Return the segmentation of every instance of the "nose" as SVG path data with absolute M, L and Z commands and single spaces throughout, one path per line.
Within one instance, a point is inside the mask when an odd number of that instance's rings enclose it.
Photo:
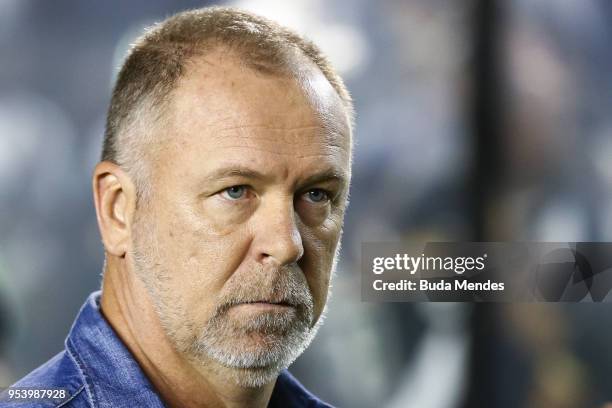
M 301 233 L 298 228 L 298 224 L 295 211 L 292 200 L 282 200 L 282 201 L 263 210 L 258 219 L 258 225 L 256 229 L 255 248 L 258 261 L 262 263 L 271 263 L 277 266 L 289 265 L 296 262 L 302 258 L 304 251 Z

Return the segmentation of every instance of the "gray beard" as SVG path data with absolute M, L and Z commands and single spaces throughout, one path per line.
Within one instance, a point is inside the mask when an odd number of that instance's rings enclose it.
M 203 328 L 189 340 L 185 353 L 199 360 L 210 358 L 226 368 L 230 368 L 235 383 L 245 387 L 259 387 L 273 380 L 281 371 L 289 366 L 309 346 L 320 326 L 321 319 L 313 326 L 314 303 L 302 272 L 296 267 L 292 270 L 279 270 L 273 288 L 268 294 L 263 294 L 261 288 L 271 286 L 259 283 L 256 278 L 248 282 L 243 281 L 239 289 L 231 290 L 231 298 L 221 301 L 214 314 L 206 323 Z M 291 309 L 278 312 L 259 313 L 245 320 L 238 321 L 229 314 L 230 308 L 237 304 L 269 298 L 272 293 L 283 301 L 292 305 Z M 258 276 L 259 272 L 254 272 L 251 276 Z M 274 272 L 262 272 L 269 275 Z M 229 281 L 228 286 L 234 286 Z
M 314 338 L 324 319 L 324 313 L 314 322 L 314 302 L 304 275 L 297 265 L 270 271 L 258 266 L 245 277 L 233 276 L 227 281 L 217 300 L 217 305 L 212 317 L 203 325 L 192 320 L 188 310 L 184 310 L 176 300 L 181 294 L 171 293 L 164 284 L 171 276 L 158 260 L 153 231 L 140 235 L 148 242 L 143 247 L 141 242 L 135 242 L 133 256 L 135 272 L 145 285 L 164 330 L 176 349 L 196 365 L 208 366 L 212 359 L 220 366 L 214 369 L 230 375 L 232 381 L 239 386 L 250 388 L 260 387 L 272 381 L 308 347 Z M 259 313 L 248 320 L 237 321 L 228 314 L 230 308 L 237 304 L 271 298 L 271 295 L 294 307 L 284 311 Z
M 321 324 L 322 319 L 318 319 L 317 323 L 311 328 L 304 318 L 296 318 L 295 313 L 286 312 L 281 314 L 271 313 L 260 314 L 241 324 L 235 324 L 233 320 L 227 316 L 214 317 L 208 321 L 198 337 L 191 342 L 189 355 L 211 358 L 225 367 L 235 369 L 231 371 L 234 382 L 242 387 L 259 387 L 275 379 L 281 371 L 291 365 L 300 354 L 309 346 Z M 254 334 L 259 337 L 252 342 L 257 346 L 245 346 L 245 339 Z M 241 339 L 236 342 L 232 339 Z

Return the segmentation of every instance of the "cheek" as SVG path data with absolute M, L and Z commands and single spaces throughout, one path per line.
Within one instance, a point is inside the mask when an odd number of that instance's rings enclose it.
M 318 317 L 322 311 L 327 298 L 335 252 L 340 235 L 340 224 L 333 222 L 327 223 L 327 222 L 318 227 L 306 229 L 302 234 L 302 238 L 304 247 L 304 257 L 298 262 L 305 275 L 314 299 L 315 305 L 315 316 Z
M 207 230 L 211 235 L 223 236 L 238 233 L 243 229 L 251 217 L 255 209 L 255 204 L 249 201 L 243 202 L 239 201 L 233 202 L 223 199 L 217 196 L 207 198 L 204 202 L 199 203 L 196 215 L 203 228 Z
M 217 297 L 226 282 L 243 261 L 244 257 L 244 235 L 238 232 L 221 235 L 207 228 L 203 227 L 201 223 L 195 222 L 189 216 L 182 219 L 174 219 L 165 226 L 160 232 L 160 255 L 168 273 L 167 282 L 162 282 L 167 288 L 178 304 L 190 315 L 199 321 L 203 321 L 213 313 Z

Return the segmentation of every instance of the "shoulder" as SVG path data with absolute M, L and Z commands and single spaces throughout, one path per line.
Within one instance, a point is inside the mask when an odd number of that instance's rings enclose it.
M 16 389 L 53 390 L 64 390 L 68 398 L 50 399 L 44 399 L 28 402 L 16 402 L 14 406 L 21 408 L 37 407 L 44 408 L 50 407 L 57 408 L 62 407 L 73 408 L 89 407 L 86 396 L 85 383 L 78 366 L 68 353 L 64 350 L 53 357 L 48 361 L 25 376 L 9 388 Z M 13 406 L 9 403 L 7 407 Z
M 286 370 L 285 370 L 279 375 L 270 401 L 269 407 L 285 407 L 287 406 L 303 408 L 333 408 L 331 405 L 321 400 L 304 387 L 297 379 Z

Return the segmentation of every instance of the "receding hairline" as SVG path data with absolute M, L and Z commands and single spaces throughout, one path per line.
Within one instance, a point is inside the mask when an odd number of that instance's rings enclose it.
M 237 57 L 242 64 L 261 74 L 293 76 L 298 81 L 296 66 L 307 61 L 318 69 L 335 91 L 343 107 L 350 133 L 353 125 L 353 107 L 351 98 L 342 80 L 316 45 L 288 29 L 264 18 L 245 11 L 231 8 L 214 7 L 181 12 L 148 29 L 133 45 L 119 73 L 110 104 L 106 127 L 102 158 L 124 167 L 136 177 L 142 179 L 144 164 L 137 162 L 146 158 L 142 148 L 144 139 L 136 134 L 153 133 L 142 130 L 145 125 L 150 130 L 151 126 L 158 127 L 163 121 L 166 112 L 182 79 L 189 74 L 189 65 L 205 60 L 206 54 L 218 50 L 226 50 Z
M 215 44 L 207 49 L 205 54 L 194 55 L 186 61 L 184 73 L 177 80 L 174 87 L 168 92 L 166 109 L 174 102 L 182 88 L 191 85 L 190 82 L 200 76 L 224 80 L 232 85 L 243 77 L 251 74 L 274 81 L 286 81 L 297 87 L 312 107 L 315 112 L 325 108 L 324 104 L 314 100 L 318 96 L 323 96 L 323 91 L 333 96 L 333 104 L 337 104 L 342 110 L 341 114 L 346 120 L 343 124 L 347 125 L 349 137 L 351 128 L 350 118 L 346 111 L 344 102 L 329 82 L 316 64 L 303 55 L 295 54 L 287 57 L 287 62 L 280 67 L 264 67 L 258 64 L 254 65 L 248 58 L 245 59 L 242 52 L 222 44 Z M 214 98 L 219 88 L 206 88 Z M 321 84 L 324 80 L 324 88 L 318 87 L 314 84 Z M 238 68 L 239 72 L 235 72 L 234 68 Z
M 166 38 L 158 43 L 149 43 L 151 37 L 156 35 L 145 34 L 133 45 L 134 50 L 141 46 L 141 50 L 170 49 L 174 47 L 184 50 L 184 54 L 181 58 L 181 71 L 168 86 L 159 90 L 153 89 L 146 95 L 157 97 L 155 103 L 162 107 L 169 101 L 183 78 L 188 75 L 187 68 L 192 64 L 206 61 L 207 56 L 220 52 L 229 56 L 236 62 L 258 74 L 274 76 L 292 77 L 297 80 L 305 65 L 319 71 L 335 91 L 345 111 L 350 130 L 353 126 L 354 116 L 353 101 L 341 78 L 332 67 L 330 63 L 317 46 L 309 40 L 274 22 L 265 18 L 241 9 L 226 7 L 208 7 L 179 13 L 156 25 L 148 33 L 162 32 L 165 25 L 174 19 L 179 19 L 192 13 L 197 14 L 225 14 L 246 16 L 270 24 L 273 30 L 279 31 L 275 35 L 284 38 L 273 50 L 264 48 L 256 50 L 251 38 L 245 35 L 241 40 L 229 35 L 217 34 L 185 44 L 186 40 L 172 41 Z

